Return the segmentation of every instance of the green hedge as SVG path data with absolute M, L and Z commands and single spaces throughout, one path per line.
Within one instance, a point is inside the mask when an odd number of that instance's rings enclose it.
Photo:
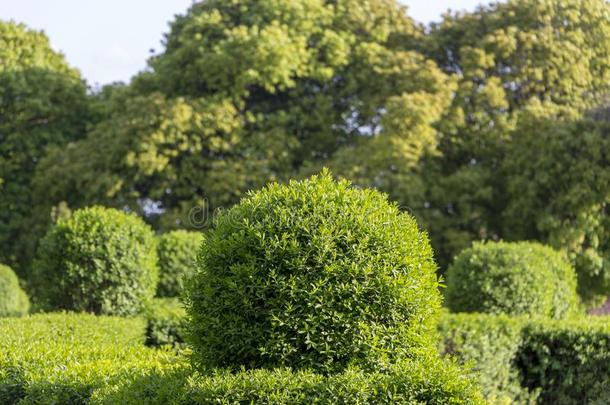
M 57 313 L 36 315 L 15 319 L 0 319 L 0 404 L 30 403 L 35 404 L 85 404 L 96 389 L 154 370 L 169 368 L 180 363 L 180 359 L 170 352 L 144 348 L 144 320 L 109 317 L 99 317 L 83 314 Z
M 168 345 L 180 347 L 185 346 L 186 326 L 186 313 L 182 304 L 178 299 L 172 298 L 155 298 L 145 312 L 146 324 L 146 338 L 145 343 L 149 346 L 161 346 Z
M 568 404 L 597 403 L 610 403 L 610 391 L 605 387 L 610 387 L 610 318 L 585 318 L 578 320 L 541 320 L 481 314 L 445 314 L 439 325 L 442 352 L 454 356 L 463 363 L 472 362 L 485 395 L 489 399 L 503 400 L 508 399 L 521 403 L 535 400 L 539 403 Z
M 369 373 L 353 369 L 326 376 L 309 371 L 293 371 L 286 369 L 262 369 L 237 372 L 215 371 L 210 375 L 189 377 L 188 372 L 178 371 L 172 375 L 165 372 L 151 373 L 122 385 L 109 386 L 97 392 L 95 398 L 99 403 L 132 405 L 151 404 L 308 404 L 481 404 L 485 402 L 472 380 L 463 376 L 461 369 L 452 363 L 433 358 L 425 361 L 405 361 L 394 364 L 385 372 L 375 372 Z
M 368 373 L 352 368 L 338 374 L 325 376 L 309 371 L 294 372 L 286 369 L 241 371 L 237 372 L 218 370 L 208 375 L 193 374 L 186 357 L 171 350 L 157 350 L 143 346 L 145 320 L 67 313 L 35 315 L 17 319 L 0 319 L 0 404 L 182 404 L 237 403 L 288 404 L 339 403 L 362 404 L 374 403 L 483 404 L 482 397 L 474 381 L 464 375 L 457 365 L 436 357 L 414 361 L 406 360 L 393 365 L 387 371 Z

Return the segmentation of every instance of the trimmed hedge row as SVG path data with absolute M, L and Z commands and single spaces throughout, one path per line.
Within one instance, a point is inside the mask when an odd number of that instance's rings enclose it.
M 0 404 L 30 403 L 35 404 L 85 404 L 96 389 L 155 370 L 169 369 L 183 362 L 171 352 L 150 349 L 143 346 L 144 336 L 144 321 L 140 319 L 131 319 L 112 317 L 98 317 L 91 315 L 67 313 L 33 315 L 17 319 L 0 319 Z
M 463 376 L 462 370 L 456 365 L 436 357 L 425 360 L 404 361 L 394 364 L 385 372 L 366 372 L 356 369 L 348 369 L 342 372 L 325 376 L 309 371 L 293 371 L 286 369 L 266 369 L 250 370 L 233 373 L 227 370 L 217 371 L 205 376 L 197 375 L 190 377 L 186 370 L 173 373 L 152 373 L 131 381 L 122 386 L 111 386 L 96 393 L 95 398 L 100 404 L 148 405 L 184 404 L 337 404 L 484 404 L 483 399 L 472 379 Z
M 244 371 L 233 373 L 226 370 L 217 370 L 209 375 L 194 374 L 185 358 L 171 350 L 157 350 L 144 347 L 144 320 L 109 317 L 100 317 L 84 314 L 57 313 L 31 316 L 19 319 L 0 320 L 0 389 L 0 404 L 28 403 L 33 404 L 97 404 L 159 404 L 258 403 L 267 404 L 334 403 L 338 402 L 354 404 L 377 403 L 482 404 L 483 400 L 474 381 L 462 375 L 462 370 L 451 362 L 435 357 L 415 361 L 407 360 L 391 366 L 386 372 L 369 373 L 354 369 L 330 376 L 325 376 L 308 371 L 295 372 L 285 369 Z
M 540 320 L 481 314 L 462 314 L 444 314 L 439 326 L 442 339 L 440 348 L 445 354 L 454 355 L 462 363 L 472 362 L 485 396 L 493 401 L 512 400 L 518 403 L 529 402 L 567 404 L 601 404 L 610 403 L 610 327 L 610 318 L 587 318 L 576 320 Z

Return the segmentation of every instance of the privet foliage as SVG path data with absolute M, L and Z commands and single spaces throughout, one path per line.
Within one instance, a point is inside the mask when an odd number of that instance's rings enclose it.
M 440 302 L 436 269 L 428 239 L 410 215 L 401 212 L 377 191 L 352 188 L 347 181 L 335 182 L 327 171 L 304 181 L 291 181 L 289 185 L 273 184 L 248 196 L 218 218 L 215 228 L 206 234 L 205 248 L 200 252 L 199 269 L 188 289 L 187 310 L 190 322 L 194 361 L 198 368 L 219 366 L 233 368 L 279 367 L 308 368 L 324 372 L 340 371 L 353 364 L 373 370 L 401 357 L 413 358 L 429 349 Z
M 28 30 L 25 26 L 11 22 L 0 21 L 0 195 L 0 261 L 9 264 L 21 275 L 25 275 L 25 266 L 31 259 L 38 234 L 33 239 L 28 232 L 32 225 L 31 214 L 33 203 L 32 180 L 37 162 L 44 156 L 46 147 L 53 145 L 60 145 L 83 136 L 88 119 L 85 85 L 81 81 L 79 73 L 68 66 L 63 56 L 51 49 L 47 38 L 43 33 Z
M 10 267 L 0 264 L 0 317 L 12 317 L 21 316 L 27 314 L 30 305 L 28 297 L 19 284 L 19 280 Z
M 576 312 L 578 305 L 578 298 L 576 292 L 576 279 L 574 271 L 563 255 L 546 246 L 530 242 L 509 243 L 504 241 L 495 243 L 475 243 L 472 247 L 461 252 L 450 267 L 447 276 L 446 303 L 449 309 L 454 312 L 480 312 L 496 314 L 525 315 L 541 316 L 555 318 L 564 318 Z
M 98 206 L 77 210 L 72 217 L 59 221 L 47 234 L 41 242 L 34 265 L 31 280 L 40 306 L 47 309 L 61 309 L 91 312 L 97 314 L 133 314 L 141 310 L 144 304 L 153 297 L 157 282 L 157 261 L 155 240 L 152 230 L 137 216 L 112 209 Z
M 175 297 L 180 296 L 183 286 L 184 279 L 195 272 L 197 254 L 201 246 L 203 239 L 202 234 L 198 232 L 192 232 L 181 230 L 165 233 L 157 237 L 157 248 L 159 275 L 159 282 L 157 288 L 157 296 L 162 297 Z

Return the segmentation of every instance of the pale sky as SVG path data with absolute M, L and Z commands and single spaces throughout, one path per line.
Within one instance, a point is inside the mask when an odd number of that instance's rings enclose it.
M 163 36 L 168 30 L 168 24 L 176 14 L 183 14 L 192 2 L 191 0 L 0 0 L 0 20 L 12 20 L 25 23 L 31 28 L 44 31 L 50 39 L 51 46 L 64 54 L 71 65 L 79 69 L 90 84 L 105 84 L 115 81 L 127 81 L 135 74 L 145 68 L 151 49 L 159 53 Z M 426 23 L 440 20 L 442 13 L 449 8 L 453 10 L 472 10 L 484 0 L 402 0 L 409 8 L 409 14 L 418 21 Z

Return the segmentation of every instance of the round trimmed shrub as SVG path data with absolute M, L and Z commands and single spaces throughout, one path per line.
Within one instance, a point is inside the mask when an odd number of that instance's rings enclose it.
M 183 287 L 183 280 L 195 272 L 197 254 L 203 239 L 201 233 L 182 230 L 177 230 L 160 235 L 157 239 L 157 248 L 159 275 L 159 283 L 157 287 L 157 296 L 162 297 L 175 297 L 180 295 Z
M 28 313 L 30 304 L 27 296 L 21 287 L 17 277 L 10 267 L 0 264 L 0 317 L 14 317 L 24 315 Z
M 294 369 L 306 368 L 325 373 L 339 371 L 353 364 L 370 370 L 382 368 L 398 358 L 413 357 L 432 348 L 432 339 L 440 306 L 436 268 L 427 235 L 420 231 L 413 217 L 399 211 L 396 205 L 388 202 L 386 196 L 376 191 L 352 188 L 347 181 L 335 182 L 328 172 L 305 181 L 291 181 L 289 185 L 272 184 L 257 192 L 252 192 L 238 204 L 218 217 L 214 228 L 205 235 L 205 248 L 200 251 L 197 272 L 187 287 L 187 310 L 195 367 L 264 368 L 288 366 Z
M 32 283 L 35 287 L 36 296 L 42 309 L 60 309 L 89 312 L 97 314 L 129 315 L 139 312 L 155 294 L 157 280 L 157 262 L 155 237 L 150 227 L 134 214 L 129 214 L 118 210 L 97 206 L 78 210 L 69 218 L 58 222 L 41 241 L 34 266 Z
M 461 252 L 449 268 L 447 274 L 446 305 L 452 312 L 476 312 L 497 314 L 545 316 L 558 319 L 566 317 L 577 310 L 578 305 L 575 271 L 562 254 L 549 247 L 534 242 L 519 242 L 515 243 L 501 242 L 493 243 L 474 243 L 472 247 Z

